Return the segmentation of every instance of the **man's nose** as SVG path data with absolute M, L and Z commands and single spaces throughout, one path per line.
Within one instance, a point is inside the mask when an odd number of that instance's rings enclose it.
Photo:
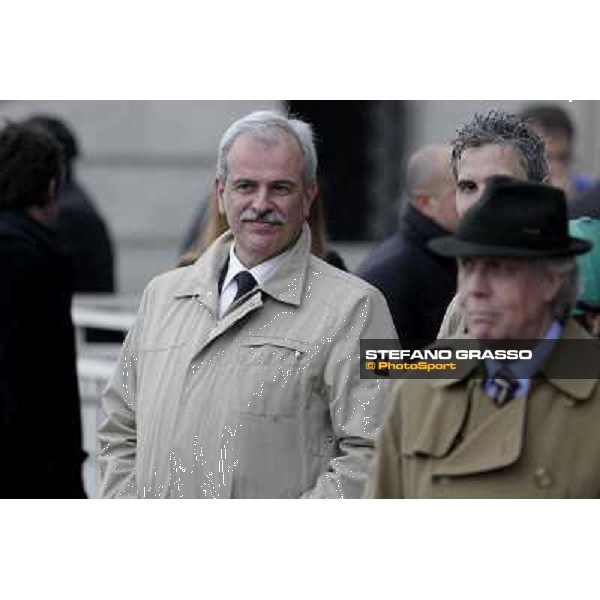
M 269 192 L 267 187 L 260 186 L 253 195 L 252 200 L 252 205 L 255 210 L 259 211 L 266 210 L 269 206 Z
M 474 266 L 464 277 L 464 282 L 463 289 L 465 294 L 476 296 L 486 296 L 489 292 L 489 282 L 485 271 L 479 266 Z

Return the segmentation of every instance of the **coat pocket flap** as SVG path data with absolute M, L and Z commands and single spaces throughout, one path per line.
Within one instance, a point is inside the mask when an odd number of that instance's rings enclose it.
M 297 340 L 287 338 L 270 336 L 256 335 L 251 335 L 240 343 L 242 347 L 271 346 L 290 349 L 299 352 L 304 353 L 310 350 L 311 346 L 310 344 Z
M 468 400 L 466 390 L 459 388 L 447 388 L 442 391 L 437 389 L 432 398 L 428 395 L 423 396 L 417 393 L 412 394 L 413 387 L 407 380 L 406 390 L 402 394 L 402 398 L 407 400 L 403 405 L 402 416 L 402 455 L 409 457 L 444 457 L 450 452 L 463 428 L 468 414 Z

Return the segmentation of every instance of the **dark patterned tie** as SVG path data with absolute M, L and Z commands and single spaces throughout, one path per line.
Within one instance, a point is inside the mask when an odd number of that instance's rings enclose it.
M 509 369 L 503 368 L 497 372 L 495 376 L 492 380 L 494 384 L 494 393 L 493 400 L 498 407 L 502 407 L 512 399 L 515 395 L 515 393 L 519 386 L 519 384 L 513 373 Z
M 234 299 L 232 303 L 235 303 L 237 300 L 257 286 L 257 282 L 253 276 L 249 271 L 240 271 L 234 278 L 237 284 L 237 291 Z

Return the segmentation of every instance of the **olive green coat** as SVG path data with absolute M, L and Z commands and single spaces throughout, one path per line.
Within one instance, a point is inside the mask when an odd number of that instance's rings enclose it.
M 403 381 L 395 388 L 382 433 L 377 443 L 376 455 L 366 493 L 367 498 L 600 498 L 600 387 L 597 379 L 557 379 L 548 377 L 549 366 L 561 362 L 572 349 L 565 346 L 564 339 L 590 338 L 574 321 L 569 321 L 559 341 L 541 370 L 542 378 L 532 380 L 527 396 L 516 398 L 499 409 L 484 392 L 482 384 L 483 366 L 477 361 L 465 362 L 456 379 Z M 586 355 L 576 358 L 588 362 L 592 371 L 600 375 L 600 347 L 591 341 Z

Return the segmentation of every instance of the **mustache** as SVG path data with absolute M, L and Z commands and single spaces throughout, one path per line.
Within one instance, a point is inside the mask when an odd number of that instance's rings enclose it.
M 279 213 L 271 209 L 259 212 L 249 207 L 240 214 L 240 221 L 245 222 L 260 222 L 269 224 L 282 225 L 286 224 L 287 220 Z

